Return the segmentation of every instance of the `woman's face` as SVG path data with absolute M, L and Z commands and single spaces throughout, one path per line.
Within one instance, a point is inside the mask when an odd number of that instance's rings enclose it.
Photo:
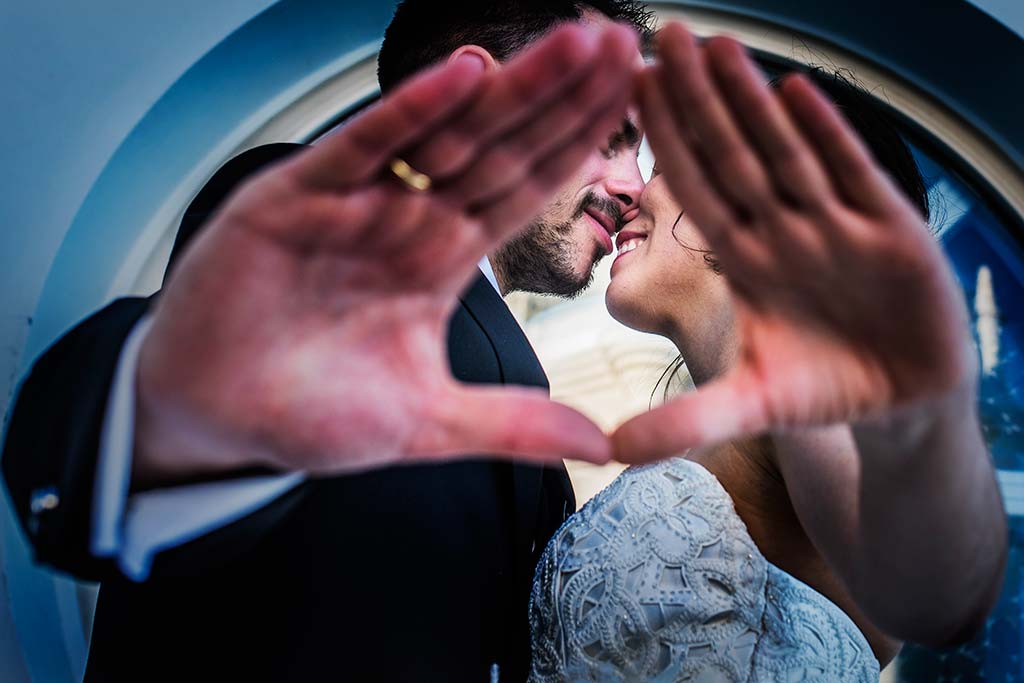
M 656 172 L 641 196 L 638 217 L 625 225 L 616 240 L 617 254 L 611 268 L 611 282 L 606 292 L 606 304 L 612 316 L 629 327 L 669 337 L 679 345 L 711 339 L 707 335 L 725 331 L 732 319 L 728 286 L 724 277 L 716 273 L 708 261 L 707 244 L 701 234 L 676 202 L 662 178 Z

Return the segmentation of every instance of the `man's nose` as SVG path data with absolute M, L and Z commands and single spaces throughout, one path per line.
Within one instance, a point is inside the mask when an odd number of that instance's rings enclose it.
M 631 219 L 638 209 L 639 201 L 645 185 L 636 160 L 632 158 L 618 166 L 606 181 L 605 188 L 609 196 L 616 200 L 620 206 L 624 221 Z

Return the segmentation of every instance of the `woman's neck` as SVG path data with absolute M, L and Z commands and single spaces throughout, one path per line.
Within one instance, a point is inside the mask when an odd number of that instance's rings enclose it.
M 665 335 L 674 343 L 685 362 L 688 371 L 695 385 L 699 386 L 725 374 L 734 363 L 739 351 L 739 340 L 734 327 L 734 322 L 732 316 L 724 316 L 717 318 L 708 317 L 696 323 L 685 320 L 680 317 L 670 321 Z

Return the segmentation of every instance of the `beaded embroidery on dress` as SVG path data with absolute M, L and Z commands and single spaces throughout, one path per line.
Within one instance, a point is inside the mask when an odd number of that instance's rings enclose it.
M 879 681 L 879 666 L 865 638 L 845 613 L 818 592 L 768 562 L 756 547 L 725 489 L 710 472 L 697 463 L 679 458 L 627 470 L 563 524 L 545 549 L 537 568 L 530 605 L 533 656 L 529 683 L 592 681 L 602 683 L 651 681 L 661 683 L 726 681 L 730 682 Z

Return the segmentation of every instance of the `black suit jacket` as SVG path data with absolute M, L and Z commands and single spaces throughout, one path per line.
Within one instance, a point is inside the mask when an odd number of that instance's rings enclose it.
M 529 660 L 528 599 L 536 557 L 575 503 L 564 468 L 543 468 L 482 459 L 430 466 L 410 466 L 308 481 L 239 521 L 158 556 L 149 581 L 139 584 L 124 578 L 111 562 L 89 555 L 90 523 L 99 431 L 118 356 L 125 337 L 151 304 L 147 299 L 121 299 L 78 325 L 41 356 L 18 393 L 4 447 L 3 470 L 14 504 L 39 561 L 85 579 L 102 580 L 85 681 L 238 681 L 403 680 L 488 681 L 492 664 L 499 664 L 502 682 L 524 680 Z M 450 322 L 448 344 L 453 375 L 462 381 L 547 386 L 546 378 L 526 338 L 493 288 L 480 276 L 465 293 Z M 268 145 L 235 157 L 213 177 L 187 209 L 171 261 L 242 178 L 300 148 L 295 145 Z M 56 494 L 57 506 L 33 506 L 41 491 Z

